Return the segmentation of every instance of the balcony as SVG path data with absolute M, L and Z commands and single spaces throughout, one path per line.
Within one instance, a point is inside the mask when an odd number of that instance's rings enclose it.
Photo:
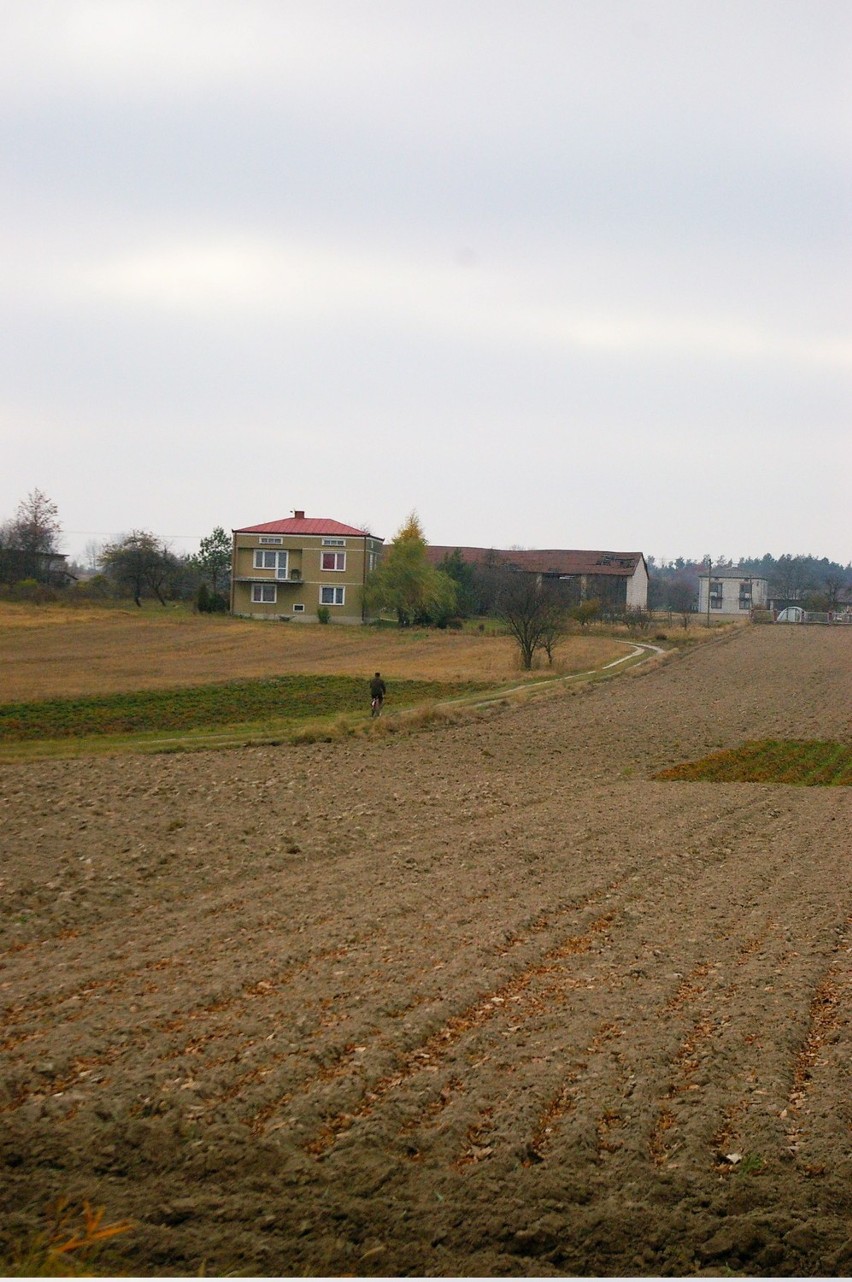
M 242 584 L 266 584 L 281 587 L 289 586 L 296 587 L 304 586 L 300 573 L 297 579 L 292 576 L 280 578 L 273 574 L 256 573 L 258 574 L 243 574 L 234 576 L 234 582 Z

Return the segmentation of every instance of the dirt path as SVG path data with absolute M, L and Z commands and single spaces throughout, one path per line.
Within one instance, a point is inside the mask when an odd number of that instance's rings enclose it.
M 1 768 L 4 914 L 0 1209 L 5 1237 L 34 1227 L 51 1196 L 85 1197 L 138 1227 L 111 1247 L 110 1268 L 155 1273 L 517 1275 L 682 1273 L 845 1274 L 852 1268 L 852 1110 L 849 1081 L 851 971 L 848 789 L 651 783 L 655 768 L 765 734 L 850 738 L 852 636 L 836 629 L 752 628 L 657 668 L 522 706 L 492 709 L 458 727 L 364 743 Z

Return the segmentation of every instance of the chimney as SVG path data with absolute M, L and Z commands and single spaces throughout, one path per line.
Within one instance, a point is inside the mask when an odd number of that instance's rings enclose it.
M 295 519 L 300 520 L 305 519 L 305 512 L 302 510 L 295 510 L 294 515 Z

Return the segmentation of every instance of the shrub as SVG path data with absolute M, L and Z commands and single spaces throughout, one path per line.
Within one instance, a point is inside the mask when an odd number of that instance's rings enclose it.
M 218 592 L 211 592 L 206 583 L 202 582 L 199 586 L 196 598 L 196 609 L 201 613 L 215 613 L 228 611 L 228 604 L 224 597 Z
M 599 617 L 602 609 L 601 603 L 597 598 L 593 598 L 584 601 L 570 610 L 570 616 L 584 628 L 591 622 Z
M 651 617 L 648 612 L 640 608 L 629 608 L 624 611 L 624 622 L 631 634 L 640 633 L 647 630 L 651 621 Z
M 85 600 L 105 600 L 113 596 L 113 585 L 105 575 L 99 573 L 87 579 L 82 579 L 75 583 L 73 590 L 75 596 Z
M 327 606 L 319 606 L 317 613 L 317 617 L 320 624 L 329 624 L 331 620 L 331 609 Z
M 46 604 L 53 603 L 59 600 L 59 594 L 53 587 L 40 583 L 33 578 L 19 580 L 5 588 L 3 594 L 6 599 L 17 602 L 28 602 L 36 604 Z

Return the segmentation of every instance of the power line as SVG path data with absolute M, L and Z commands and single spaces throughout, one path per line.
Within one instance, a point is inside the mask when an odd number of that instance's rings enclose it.
M 68 530 L 63 528 L 62 533 L 79 536 L 116 537 L 127 532 L 126 530 L 116 531 L 102 531 Z M 199 539 L 206 536 L 198 534 L 189 535 L 172 533 L 174 534 L 163 534 L 158 537 L 164 538 L 187 539 Z

